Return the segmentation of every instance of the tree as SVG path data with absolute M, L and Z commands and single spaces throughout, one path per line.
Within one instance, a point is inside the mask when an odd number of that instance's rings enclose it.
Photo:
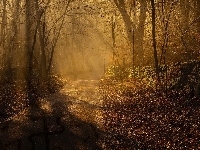
M 129 15 L 126 9 L 125 1 L 123 0 L 114 0 L 114 2 L 121 14 L 125 24 L 127 35 L 129 42 L 132 43 L 133 28 L 133 24 L 131 20 L 130 13 Z
M 139 66 L 143 66 L 142 65 L 144 61 L 144 52 L 143 43 L 144 39 L 145 23 L 146 19 L 147 5 L 147 1 L 145 0 L 139 0 L 140 6 L 139 22 L 138 27 L 137 27 L 135 36 L 136 38 L 135 44 L 136 46 L 137 44 L 136 49 L 138 52 L 138 60 Z
M 50 11 L 51 7 L 54 9 L 54 3 L 49 0 L 45 2 L 42 2 L 38 0 L 26 0 L 26 6 L 25 4 L 26 12 L 25 16 L 26 22 L 25 26 L 26 28 L 26 47 L 27 67 L 26 65 L 27 70 L 26 77 L 28 93 L 28 99 L 34 101 L 37 97 L 39 92 L 45 94 L 48 90 L 48 84 L 50 79 L 52 63 L 56 45 L 60 35 L 60 33 L 64 23 L 64 19 L 67 12 L 67 9 L 71 0 L 66 1 L 68 2 L 64 6 L 64 13 L 57 17 L 52 19 L 50 15 L 52 15 Z M 59 2 L 57 7 L 63 7 L 63 3 Z M 60 9 L 59 15 L 63 9 Z M 50 22 L 54 19 L 54 22 Z M 34 64 L 38 63 L 38 65 Z
M 154 0 L 151 0 L 152 14 L 152 32 L 153 46 L 154 52 L 153 50 L 154 54 L 154 60 L 156 73 L 158 82 L 160 82 L 159 71 L 159 67 L 158 60 L 157 51 L 156 47 L 157 49 L 156 42 L 156 18 L 155 5 Z
M 196 0 L 197 5 L 196 3 L 197 6 L 196 11 L 197 9 L 197 16 L 196 17 L 198 18 L 197 25 L 197 29 L 199 34 L 200 32 L 200 1 L 198 0 Z

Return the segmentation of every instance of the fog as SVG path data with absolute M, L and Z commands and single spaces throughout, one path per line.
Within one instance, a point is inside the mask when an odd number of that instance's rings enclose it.
M 72 18 L 70 23 L 68 27 L 71 31 L 67 30 L 68 34 L 66 34 L 58 41 L 55 54 L 57 70 L 61 75 L 67 78 L 76 79 L 97 79 L 103 76 L 106 68 L 112 64 L 112 52 L 113 50 L 111 38 L 108 32 L 101 32 L 106 27 L 102 25 L 103 18 L 102 20 L 98 20 L 102 24 L 95 25 L 96 21 L 89 16 L 84 17 L 80 15 L 76 19 Z M 62 30 L 66 30 L 65 28 Z

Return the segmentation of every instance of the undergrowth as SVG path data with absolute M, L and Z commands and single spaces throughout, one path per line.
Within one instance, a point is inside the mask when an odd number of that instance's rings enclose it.
M 193 81 L 192 75 L 194 74 L 195 67 L 193 67 L 193 71 L 190 72 L 185 79 L 186 83 L 179 85 L 180 80 L 182 80 L 184 74 L 180 73 L 182 76 L 176 76 L 177 80 L 171 87 L 166 90 L 165 88 L 156 88 L 145 84 L 144 80 L 134 79 L 128 79 L 128 81 L 118 82 L 108 78 L 101 81 L 100 89 L 104 97 L 104 101 L 103 105 L 105 109 L 103 117 L 104 117 L 104 124 L 107 134 L 103 142 L 104 149 L 151 149 L 200 149 L 200 98 L 198 93 L 192 88 L 190 88 L 192 83 L 194 87 L 196 86 Z M 173 71 L 169 76 L 175 78 L 173 75 L 180 71 L 180 69 L 171 69 L 177 72 Z M 195 76 L 198 78 L 198 72 Z
M 42 80 L 38 78 L 33 78 L 31 81 L 31 91 L 28 91 L 27 84 L 25 81 L 19 80 L 9 80 L 1 81 L 0 86 L 0 123 L 11 119 L 11 118 L 30 106 L 30 101 L 33 101 L 37 104 L 38 100 L 42 99 L 49 95 L 54 93 L 59 92 L 64 85 L 64 81 L 59 77 L 55 75 L 51 75 L 53 76 L 49 76 L 48 80 Z M 28 96 L 28 92 L 32 93 L 31 94 L 31 98 L 33 98 L 30 100 Z

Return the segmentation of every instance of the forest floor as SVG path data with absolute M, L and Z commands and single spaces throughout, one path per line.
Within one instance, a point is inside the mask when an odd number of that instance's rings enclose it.
M 102 105 L 102 98 L 98 91 L 98 80 L 77 80 L 67 83 L 65 86 L 59 93 L 50 95 L 50 96 L 40 101 L 40 106 L 36 107 L 26 110 L 12 119 L 12 121 L 0 125 L 0 149 L 2 150 L 6 149 L 11 150 L 18 149 L 23 150 L 27 150 L 31 149 L 36 150 L 43 150 L 47 149 L 58 150 L 93 150 L 102 149 L 101 140 L 104 134 L 103 130 Z

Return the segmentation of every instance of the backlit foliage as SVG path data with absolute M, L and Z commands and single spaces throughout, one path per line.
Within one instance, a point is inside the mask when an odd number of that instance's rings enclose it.
M 104 80 L 101 84 L 102 93 L 104 96 L 104 103 L 105 111 L 104 115 L 105 123 L 105 129 L 108 133 L 104 141 L 104 149 L 190 149 L 200 149 L 200 127 L 200 99 L 197 88 L 199 85 L 198 81 L 199 75 L 199 61 L 193 61 L 193 62 L 178 64 L 171 66 L 169 70 L 168 77 L 169 84 L 174 83 L 166 89 L 159 87 L 156 89 L 150 86 L 146 86 L 142 80 L 134 79 L 128 81 L 130 82 L 118 83 L 113 83 L 108 80 Z M 148 76 L 144 77 L 148 79 Z

